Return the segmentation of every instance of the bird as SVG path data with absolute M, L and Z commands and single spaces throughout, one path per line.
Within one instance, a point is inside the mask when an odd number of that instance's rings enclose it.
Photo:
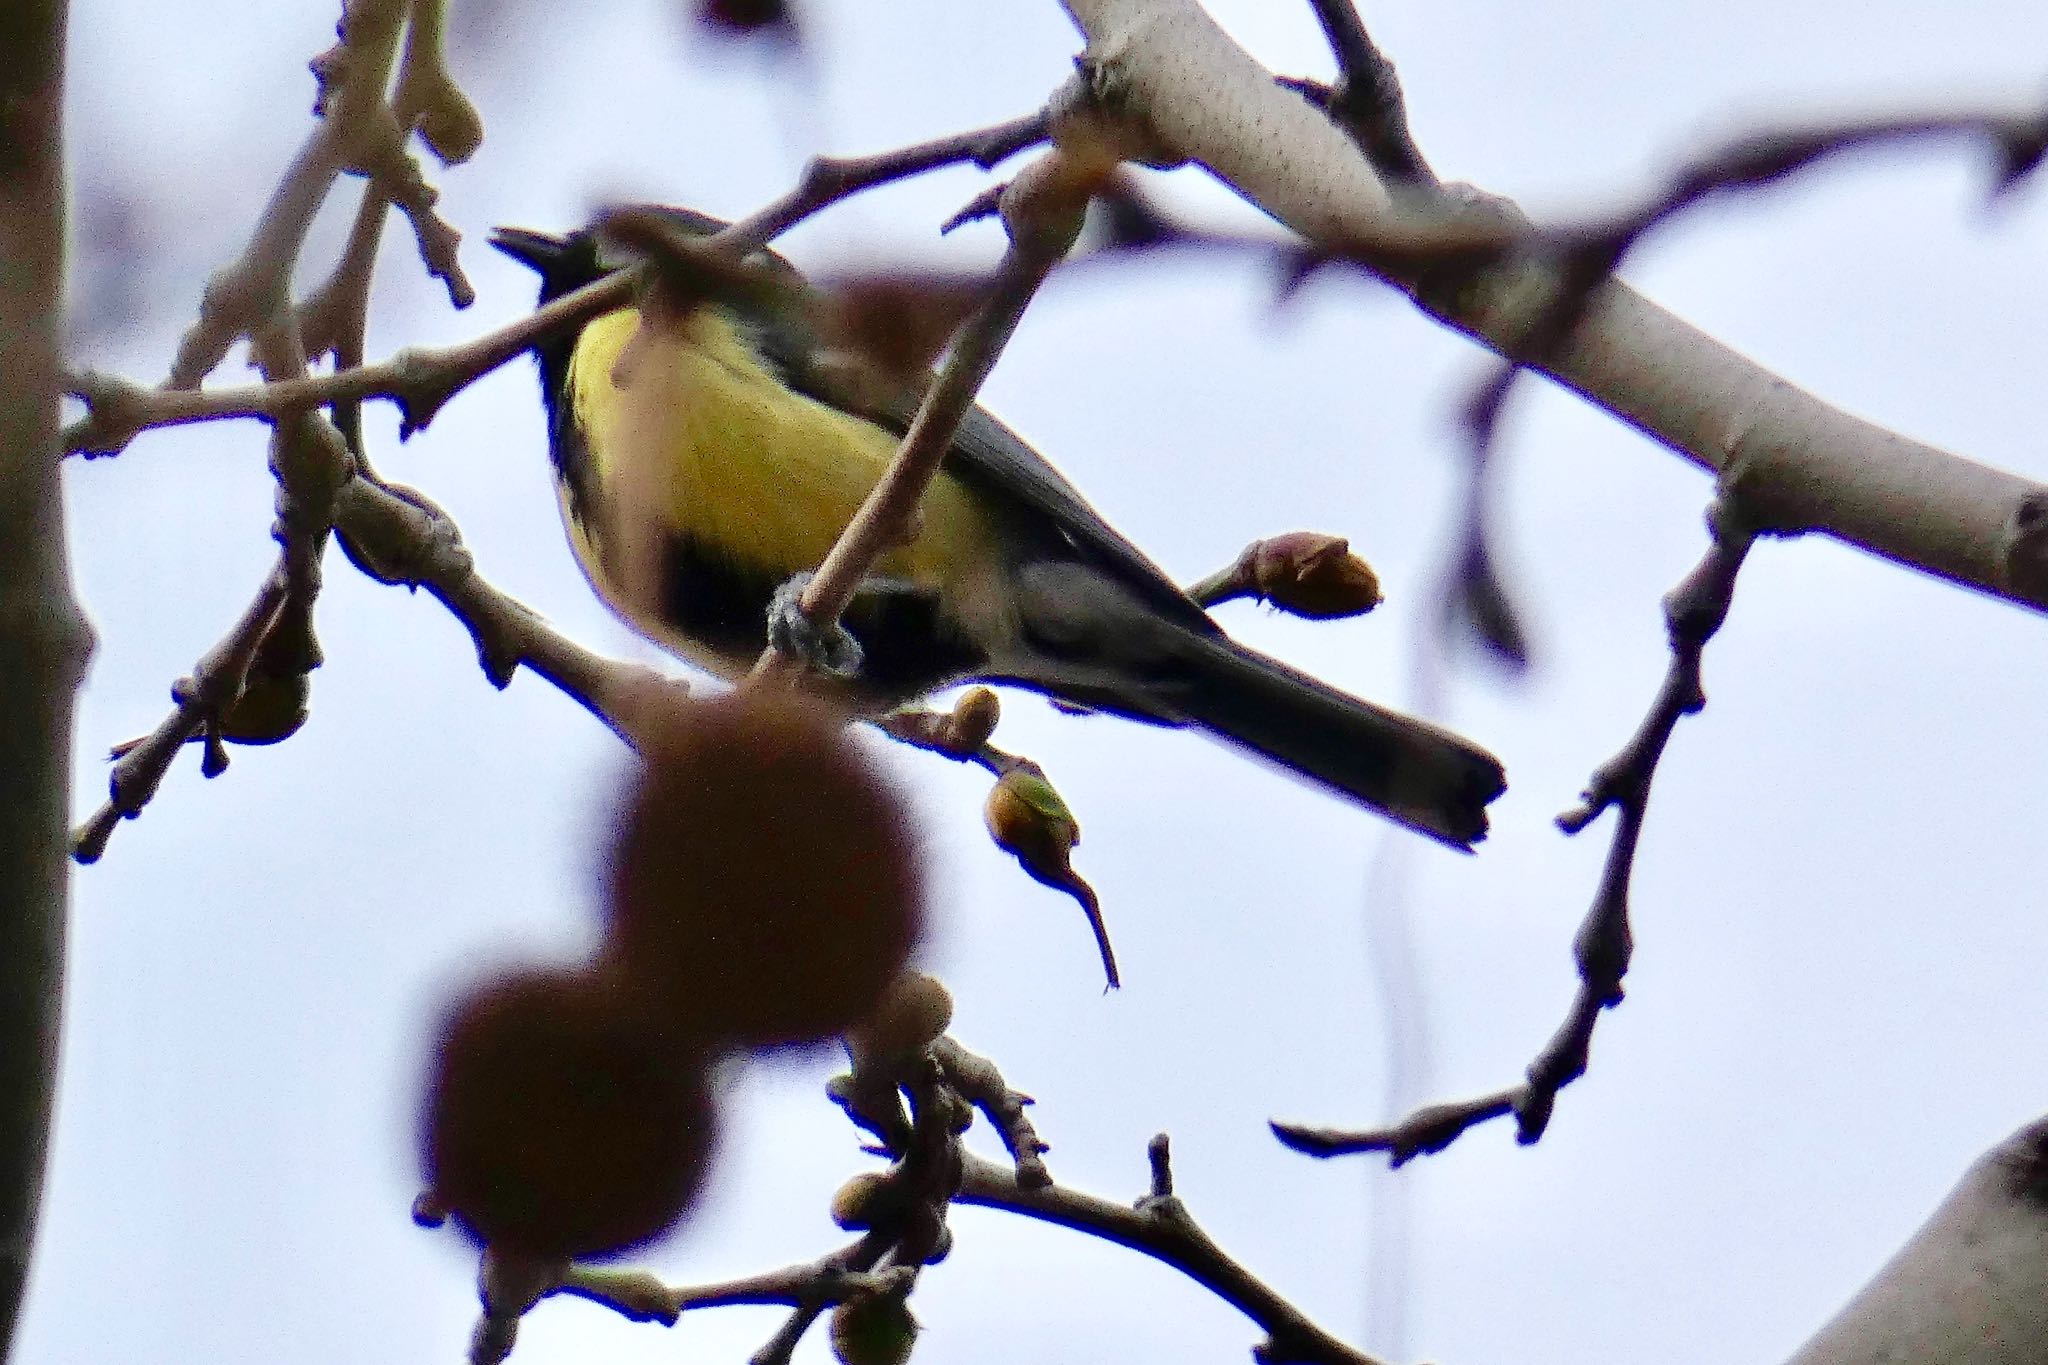
M 1067 707 L 1208 732 L 1440 842 L 1466 851 L 1487 833 L 1487 805 L 1506 788 L 1501 762 L 1458 734 L 1347 693 L 1235 641 L 1178 584 L 1111 526 L 1051 463 L 978 404 L 968 411 L 920 505 L 911 538 L 883 555 L 841 618 L 859 660 L 842 690 L 875 713 L 974 680 L 1030 688 Z M 551 460 L 570 546 L 596 591 L 631 627 L 682 658 L 729 680 L 745 676 L 769 640 L 771 616 L 790 617 L 791 586 L 816 567 L 888 464 L 917 406 L 915 382 L 851 385 L 803 310 L 746 291 L 679 310 L 625 306 L 535 343 Z M 562 235 L 512 226 L 496 230 L 491 244 L 539 274 L 541 307 L 630 263 L 594 225 Z M 726 225 L 696 210 L 652 205 L 640 210 L 694 237 Z M 746 262 L 779 278 L 800 298 L 808 282 L 782 257 L 758 247 Z

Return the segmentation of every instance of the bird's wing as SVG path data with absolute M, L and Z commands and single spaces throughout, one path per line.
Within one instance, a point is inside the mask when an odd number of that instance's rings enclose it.
M 977 404 L 962 419 L 946 461 L 948 471 L 1010 513 L 1021 523 L 1061 542 L 1063 550 L 1109 576 L 1142 601 L 1186 627 L 1207 634 L 1218 630 L 1205 611 L 1133 544 L 1112 528 L 1053 465 L 1000 421 Z M 759 353 L 796 392 L 862 416 L 901 436 L 916 413 L 919 395 L 910 391 L 874 392 L 874 386 L 853 383 L 819 360 L 812 335 L 801 324 L 754 319 L 754 343 Z
M 1111 577 L 1137 598 L 1190 629 L 1207 634 L 1221 633 L 1204 610 L 1152 561 L 1113 528 L 1050 463 L 1002 423 L 977 405 L 962 420 L 946 462 L 948 470 L 1007 511 L 1024 527 L 1038 529 L 1076 557 Z M 749 332 L 756 350 L 793 390 L 845 411 L 858 414 L 901 436 L 914 416 L 921 393 L 910 388 L 877 393 L 869 390 L 885 387 L 854 383 L 822 358 L 813 328 L 794 314 L 751 313 L 737 322 Z M 649 204 L 646 209 L 667 216 L 686 232 L 711 233 L 728 226 L 724 221 L 689 209 Z M 794 285 L 803 284 L 802 273 L 777 253 L 762 247 L 753 256 Z

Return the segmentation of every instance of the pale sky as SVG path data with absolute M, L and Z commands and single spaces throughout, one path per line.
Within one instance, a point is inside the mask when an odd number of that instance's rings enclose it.
M 1221 1243 L 1334 1332 L 1393 1357 L 1465 1365 L 1779 1360 L 1874 1271 L 1981 1150 L 2048 1106 L 2038 834 L 2048 622 L 1819 540 L 1759 545 L 1705 668 L 1711 707 L 1681 728 L 1658 781 L 1636 876 L 1637 965 L 1545 1140 L 1524 1150 L 1497 1124 L 1390 1177 L 1365 1159 L 1319 1164 L 1278 1147 L 1265 1118 L 1385 1119 L 1389 1036 L 1427 1041 L 1427 1099 L 1507 1085 L 1551 1032 L 1573 989 L 1569 950 L 1609 829 L 1563 840 L 1549 822 L 1634 725 L 1666 662 L 1658 600 L 1700 553 L 1708 481 L 1676 457 L 1553 388 L 1524 385 L 1506 426 L 1505 552 L 1536 634 L 1538 668 L 1519 686 L 1460 655 L 1445 718 L 1500 753 L 1512 782 L 1479 857 L 1414 846 L 1399 914 L 1372 873 L 1385 826 L 1203 739 L 1011 700 L 999 741 L 1044 763 L 1084 825 L 1078 865 L 1102 893 L 1128 985 L 1105 997 L 1081 917 L 986 843 L 979 773 L 892 751 L 925 816 L 940 914 L 928 961 L 954 988 L 958 1035 L 1033 1095 L 1056 1177 L 1112 1198 L 1142 1193 L 1148 1137 L 1173 1134 L 1180 1192 Z M 577 953 L 592 939 L 593 870 L 626 757 L 608 731 L 532 676 L 493 692 L 462 629 L 433 602 L 372 584 L 331 555 L 309 726 L 203 783 L 194 753 L 77 884 L 59 1131 L 21 1362 L 460 1361 L 475 1310 L 473 1258 L 458 1237 L 409 1224 L 423 1032 L 452 987 L 496 960 Z M 1166 260 L 1058 283 L 1034 306 L 984 396 L 1172 573 L 1193 579 L 1259 536 L 1302 527 L 1347 533 L 1380 570 L 1390 601 L 1365 621 L 1307 624 L 1236 605 L 1220 615 L 1239 637 L 1372 697 L 1401 699 L 1458 460 L 1449 419 L 1482 357 L 1380 287 L 1325 277 L 1283 309 L 1252 266 Z M 369 350 L 472 336 L 531 307 L 531 277 L 481 246 L 492 225 L 568 228 L 605 202 L 648 197 L 740 214 L 784 189 L 809 151 L 869 151 L 1026 113 L 1068 72 L 1078 38 L 1055 4 L 811 3 L 810 67 L 794 70 L 682 36 L 666 4 L 465 6 L 452 59 L 490 128 L 474 165 L 435 174 L 481 298 L 457 316 L 389 230 Z M 1701 138 L 1796 115 L 2037 95 L 2048 10 L 2012 0 L 1728 0 L 1724 4 L 1381 2 L 1364 16 L 1403 74 L 1417 136 L 1436 167 L 1554 216 L 1639 191 Z M 1654 239 L 1624 272 L 1651 297 L 1832 402 L 1971 457 L 2045 478 L 2048 195 L 2039 182 L 1987 213 L 1983 153 L 1950 144 L 1856 159 L 1695 213 Z M 331 40 L 333 5 L 85 3 L 75 6 L 73 147 L 82 223 L 140 248 L 82 255 L 83 362 L 151 380 L 307 126 L 307 59 Z M 75 571 L 101 643 L 79 714 L 79 813 L 99 798 L 106 746 L 152 727 L 175 680 L 236 616 L 272 557 L 263 429 L 248 423 L 147 436 L 120 460 L 69 469 Z M 922 1363 L 1129 1359 L 1243 1362 L 1257 1329 L 1174 1273 L 1080 1235 L 963 1209 L 954 1254 L 916 1290 Z M 597 649 L 653 661 L 591 598 L 559 533 L 530 365 L 480 382 L 404 447 L 386 410 L 372 418 L 373 458 L 454 512 L 485 575 Z M 733 1098 L 722 1170 L 695 1219 L 635 1262 L 688 1282 L 778 1268 L 838 1246 L 826 1201 L 869 1158 L 823 1093 L 824 1057 L 752 1074 Z M 707 1310 L 666 1331 L 562 1300 L 529 1316 L 522 1365 L 745 1360 L 781 1319 L 769 1310 Z M 939 246 L 934 228 L 985 180 L 959 170 L 841 207 L 786 243 L 800 262 L 993 257 L 993 228 Z M 1306 4 L 1215 0 L 1218 18 L 1277 71 L 1328 73 Z M 1424 1007 L 1391 1022 L 1374 985 L 1367 906 L 1382 949 L 1411 943 Z M 1406 1268 L 1400 1320 L 1367 1321 L 1369 1265 Z M 1156 185 L 1191 214 L 1230 208 L 1194 171 Z M 1405 1244 L 1367 1244 L 1397 1186 L 1411 1214 Z M 308 259 L 325 261 L 348 217 L 338 209 Z

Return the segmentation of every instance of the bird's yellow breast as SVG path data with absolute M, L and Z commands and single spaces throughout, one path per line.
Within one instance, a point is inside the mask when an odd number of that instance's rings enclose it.
M 614 311 L 586 325 L 573 352 L 566 388 L 591 461 L 590 483 L 619 524 L 652 521 L 654 530 L 688 535 L 702 548 L 781 577 L 816 567 L 883 472 L 898 444 L 893 433 L 786 388 L 721 311 L 706 306 L 673 322 L 642 328 L 636 310 Z M 963 588 L 989 567 L 990 528 L 975 498 L 950 475 L 940 474 L 924 495 L 917 538 L 883 556 L 874 573 L 937 589 Z M 576 529 L 594 543 L 611 540 L 610 526 L 587 524 Z

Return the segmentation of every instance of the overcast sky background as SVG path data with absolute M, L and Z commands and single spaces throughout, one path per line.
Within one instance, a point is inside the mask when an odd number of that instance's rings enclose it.
M 986 843 L 980 774 L 892 751 L 925 816 L 941 915 L 927 959 L 954 986 L 958 1035 L 1033 1094 L 1058 1178 L 1114 1198 L 1142 1192 L 1148 1136 L 1173 1134 L 1180 1191 L 1221 1243 L 1330 1328 L 1373 1349 L 1443 1365 L 1767 1361 L 1784 1357 L 1874 1271 L 1981 1150 L 2048 1106 L 2048 925 L 2038 888 L 2048 622 L 1817 540 L 1759 546 L 1706 668 L 1711 708 L 1681 728 L 1659 781 L 1636 875 L 1637 966 L 1543 1144 L 1523 1150 L 1497 1125 L 1390 1177 L 1362 1160 L 1315 1164 L 1268 1137 L 1268 1115 L 1360 1123 L 1385 1117 L 1387 1030 L 1364 927 L 1382 824 L 1203 739 L 1011 702 L 1001 740 L 1045 763 L 1085 827 L 1079 865 L 1103 894 L 1128 986 L 1105 997 L 1081 917 Z M 410 1226 L 423 1034 L 452 986 L 498 960 L 579 953 L 591 941 L 592 871 L 626 758 L 597 722 L 530 675 L 494 693 L 459 626 L 431 600 L 376 586 L 331 555 L 310 725 L 204 783 L 193 753 L 77 885 L 56 1157 L 19 1359 L 22 1363 L 459 1361 L 475 1311 L 473 1258 L 455 1234 Z M 1401 695 L 1454 484 L 1453 412 L 1482 356 L 1370 283 L 1324 277 L 1282 309 L 1253 266 L 1167 259 L 1054 284 L 1034 307 L 984 395 L 1172 573 L 1197 577 L 1256 536 L 1303 527 L 1345 532 L 1382 572 L 1390 602 L 1365 621 L 1311 625 L 1235 605 L 1221 615 L 1238 635 L 1370 696 Z M 810 151 L 869 151 L 1028 112 L 1067 74 L 1078 38 L 1055 4 L 810 3 L 808 66 L 777 65 L 685 33 L 664 4 L 460 4 L 452 59 L 490 128 L 475 165 L 435 175 L 481 297 L 457 316 L 390 229 L 369 350 L 468 337 L 531 306 L 532 278 L 481 246 L 493 224 L 567 228 L 607 201 L 653 197 L 739 215 L 784 189 Z M 1520 388 L 1506 433 L 1505 555 L 1535 630 L 1539 666 L 1521 685 L 1461 658 L 1446 717 L 1499 752 L 1513 782 L 1477 859 L 1415 845 L 1405 880 L 1435 1098 L 1508 1084 L 1552 1030 L 1573 989 L 1569 946 L 1609 830 L 1566 841 L 1548 823 L 1634 725 L 1666 663 L 1657 599 L 1699 555 L 1708 482 L 1680 460 L 1549 387 Z M 1703 138 L 1803 113 L 1972 104 L 2042 91 L 2048 10 L 2021 0 L 1730 0 L 1714 5 L 1377 0 L 1364 15 L 1404 76 L 1417 136 L 1437 167 L 1554 216 L 1640 190 Z M 1630 262 L 1627 277 L 1678 314 L 1851 411 L 1988 462 L 2047 478 L 2048 191 L 2039 182 L 1987 213 L 1983 154 L 1954 144 L 1859 158 L 1688 216 Z M 80 2 L 71 56 L 81 362 L 158 379 L 207 273 L 231 255 L 307 126 L 308 58 L 331 40 L 333 4 Z M 79 813 L 100 798 L 105 747 L 153 726 L 178 678 L 239 612 L 273 556 L 263 429 L 247 423 L 146 436 L 122 460 L 69 468 L 75 570 L 101 643 L 79 714 Z M 954 1255 L 919 1286 L 920 1361 L 1245 1360 L 1256 1329 L 1172 1272 L 1079 1235 L 965 1209 Z M 455 513 L 487 576 L 599 650 L 653 659 L 591 600 L 559 534 L 531 366 L 519 363 L 473 387 L 407 446 L 376 410 L 373 457 Z M 839 1244 L 826 1201 L 867 1159 L 820 1089 L 832 1056 L 753 1073 L 732 1100 L 722 1174 L 694 1222 L 636 1260 L 679 1282 L 801 1262 Z M 525 1322 L 523 1365 L 745 1360 L 781 1319 L 767 1309 L 699 1312 L 669 1331 L 555 1300 Z M 934 226 L 985 182 L 956 170 L 839 208 L 786 243 L 804 263 L 994 258 L 993 227 L 939 244 Z M 1328 73 L 1306 4 L 1215 0 L 1215 14 L 1276 71 Z M 1410 1268 L 1401 1318 L 1365 1322 L 1372 1256 Z M 1413 1215 L 1408 1246 L 1368 1248 L 1368 1227 L 1398 1181 Z M 1230 210 L 1194 171 L 1156 180 L 1189 213 Z M 307 257 L 324 272 L 353 200 L 326 220 Z

